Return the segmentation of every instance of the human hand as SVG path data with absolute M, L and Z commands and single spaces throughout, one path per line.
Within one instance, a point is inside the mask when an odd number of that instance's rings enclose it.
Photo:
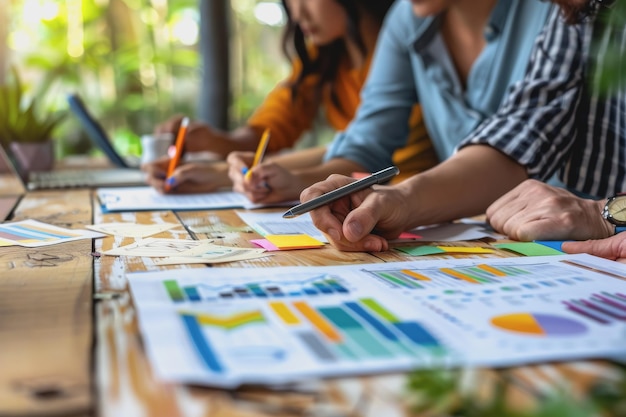
M 223 160 L 226 155 L 216 149 L 223 140 L 220 134 L 210 126 L 204 123 L 196 121 L 191 121 L 187 129 L 184 145 L 184 152 L 215 152 L 219 154 Z M 171 133 L 175 138 L 180 127 L 183 117 L 185 116 L 177 115 L 164 122 L 156 126 L 154 132 L 155 134 L 164 133 Z
M 573 241 L 563 242 L 562 249 L 564 252 L 572 254 L 577 253 L 589 253 L 589 254 L 624 263 L 626 263 L 626 233 L 622 232 L 608 238 L 595 240 L 579 241 Z
M 376 185 L 370 188 L 357 192 L 311 211 L 311 216 L 316 227 L 326 235 L 330 243 L 339 249 L 345 251 L 359 251 L 376 252 L 388 250 L 389 246 L 387 239 L 395 238 L 406 229 L 409 222 L 409 200 L 400 187 Z M 300 200 L 305 202 L 354 181 L 351 177 L 334 174 L 324 180 L 309 187 L 301 193 Z
M 544 240 L 572 240 L 595 239 L 611 236 L 614 227 L 601 217 L 601 213 L 604 202 L 580 198 L 564 189 L 548 185 L 542 182 L 534 180 L 526 180 L 490 205 L 486 212 L 487 220 L 495 230 L 506 235 L 512 239 L 521 241 Z
M 169 158 L 164 157 L 150 163 L 141 165 L 141 168 L 147 175 L 146 182 L 160 193 L 181 194 L 187 194 L 213 192 L 222 187 L 230 186 L 231 184 L 227 174 L 227 164 L 224 162 L 216 162 L 210 163 L 204 162 L 188 163 L 178 166 L 168 180 L 170 187 L 167 191 L 165 187 Z
M 231 152 L 227 159 L 229 166 L 229 176 L 233 184 L 233 189 L 246 195 L 246 197 L 255 203 L 272 203 L 292 200 L 296 200 L 304 187 L 297 175 L 275 163 L 262 163 L 252 168 L 248 168 L 252 164 L 254 157 L 254 153 L 248 152 Z M 251 170 L 247 178 L 244 172 L 249 169 Z

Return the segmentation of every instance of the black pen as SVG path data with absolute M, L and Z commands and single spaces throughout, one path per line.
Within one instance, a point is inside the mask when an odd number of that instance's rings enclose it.
M 384 183 L 399 173 L 399 168 L 392 166 L 361 179 L 324 194 L 311 200 L 293 207 L 283 214 L 283 218 L 292 218 L 310 211 L 319 207 L 330 203 L 350 194 L 364 189 L 376 184 Z

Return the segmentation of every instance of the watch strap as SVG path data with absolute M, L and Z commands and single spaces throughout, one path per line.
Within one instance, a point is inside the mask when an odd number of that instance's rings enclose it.
M 615 226 L 615 234 L 616 234 L 626 231 L 626 226 Z

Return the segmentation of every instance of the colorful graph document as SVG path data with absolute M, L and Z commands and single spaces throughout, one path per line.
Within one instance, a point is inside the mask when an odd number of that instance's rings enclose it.
M 166 380 L 230 387 L 246 384 L 276 384 L 316 377 L 332 377 L 454 365 L 505 366 L 542 361 L 557 361 L 591 357 L 626 359 L 626 282 L 617 277 L 626 277 L 626 265 L 583 255 L 489 259 L 461 259 L 354 265 L 349 266 L 216 269 L 212 268 L 188 270 L 133 273 L 128 276 L 148 354 L 158 375 Z
M 55 226 L 34 220 L 25 220 L 16 222 L 0 224 L 0 239 L 5 242 L 27 247 L 36 247 L 45 246 L 82 239 L 103 237 L 103 234 L 86 230 L 70 229 Z
M 266 213 L 248 212 L 237 211 L 237 214 L 241 219 L 258 233 L 263 236 L 272 235 L 293 235 L 304 234 L 312 237 L 324 243 L 328 243 L 328 241 L 321 231 L 315 227 L 309 213 L 304 214 L 295 218 L 289 219 L 283 218 L 283 212 Z

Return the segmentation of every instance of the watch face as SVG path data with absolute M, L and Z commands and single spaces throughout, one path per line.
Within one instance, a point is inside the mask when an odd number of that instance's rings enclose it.
M 622 225 L 626 225 L 626 195 L 622 196 L 617 196 L 613 198 L 607 202 L 606 209 L 611 218 L 615 221 L 616 224 Z

